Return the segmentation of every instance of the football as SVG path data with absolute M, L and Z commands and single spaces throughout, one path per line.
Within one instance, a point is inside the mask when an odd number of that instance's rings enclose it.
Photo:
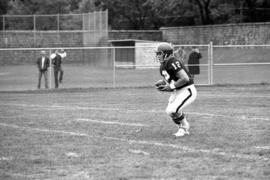
M 162 80 L 158 80 L 155 84 L 155 85 L 158 89 L 160 86 L 163 86 L 167 84 L 165 80 L 161 79 Z

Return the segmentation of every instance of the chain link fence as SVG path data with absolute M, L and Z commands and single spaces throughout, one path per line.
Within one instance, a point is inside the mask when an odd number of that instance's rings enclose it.
M 147 43 L 147 45 L 129 46 L 125 47 L 121 46 L 113 47 L 72 47 L 66 48 L 67 56 L 63 61 L 64 75 L 64 83 L 60 84 L 60 88 L 87 88 L 92 87 L 96 88 L 117 87 L 151 87 L 155 81 L 161 78 L 159 72 L 159 63 L 156 61 L 154 52 L 155 46 Z M 202 54 L 202 58 L 199 64 L 193 64 L 200 67 L 200 74 L 195 75 L 195 85 L 217 85 L 262 84 L 266 84 L 270 83 L 270 68 L 269 53 L 270 45 L 249 45 L 219 46 L 210 44 L 201 45 L 176 45 L 175 47 L 182 47 L 186 52 L 188 57 L 193 46 L 197 46 Z M 4 48 L 0 50 L 1 57 L 0 76 L 0 90 L 32 90 L 36 89 L 38 74 L 36 62 L 41 50 L 45 50 L 48 57 L 56 48 Z M 53 74 L 53 68 L 50 68 L 50 87 L 54 89 Z M 185 61 L 188 68 L 189 66 L 187 58 Z
M 27 48 L 50 47 L 57 47 L 61 46 L 68 47 L 96 46 L 107 46 L 108 34 L 108 11 L 99 11 L 95 12 L 80 14 L 62 14 L 40 15 L 2 15 L 1 19 L 2 21 L 2 27 L 3 27 L 0 40 L 0 47 L 5 48 Z

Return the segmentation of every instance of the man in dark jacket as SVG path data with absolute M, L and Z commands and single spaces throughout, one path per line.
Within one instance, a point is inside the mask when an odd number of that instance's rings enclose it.
M 48 75 L 47 71 L 50 65 L 49 59 L 50 58 L 46 57 L 46 53 L 45 51 L 41 51 L 41 58 L 40 56 L 37 60 L 37 65 L 39 72 L 38 80 L 38 84 L 37 88 L 40 89 L 41 83 L 41 79 L 43 74 L 45 81 L 45 87 L 47 90 L 48 86 Z
M 188 63 L 188 68 L 189 72 L 191 75 L 192 79 L 194 79 L 194 75 L 200 74 L 200 60 L 202 57 L 201 53 L 200 53 L 198 48 L 194 47 L 193 46 L 192 51 L 189 56 Z
M 54 74 L 55 84 L 55 88 L 58 88 L 59 84 L 59 73 L 61 69 L 62 58 L 59 54 L 58 50 L 54 50 L 56 51 L 51 55 L 52 63 L 54 66 Z

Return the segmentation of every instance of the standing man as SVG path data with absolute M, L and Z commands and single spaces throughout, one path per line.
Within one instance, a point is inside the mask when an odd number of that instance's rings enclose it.
M 156 56 L 160 64 L 160 73 L 163 79 L 155 83 L 156 88 L 160 91 L 171 92 L 168 104 L 166 109 L 166 113 L 171 117 L 173 121 L 178 127 L 178 131 L 173 135 L 176 137 L 181 137 L 189 134 L 189 130 L 190 126 L 183 111 L 184 108 L 190 104 L 195 101 L 197 95 L 197 91 L 191 78 L 189 73 L 185 67 L 183 62 L 177 59 L 173 55 L 173 49 L 170 44 L 166 43 L 160 43 L 156 49 Z
M 63 65 L 63 60 L 67 55 L 67 54 L 64 49 L 60 49 L 59 55 L 61 56 L 61 63 L 62 61 L 60 68 L 60 73 L 59 82 L 62 83 L 63 79 L 64 72 Z
M 55 84 L 55 88 L 58 88 L 59 86 L 59 73 L 61 68 L 62 58 L 59 54 L 59 51 L 58 50 L 54 50 L 56 51 L 50 56 L 52 60 L 52 64 L 54 65 L 54 74 Z
M 200 74 L 200 60 L 202 57 L 201 53 L 200 53 L 198 48 L 196 47 L 192 47 L 192 50 L 189 56 L 188 63 L 188 68 L 191 75 L 191 78 L 194 79 L 194 76 Z
M 46 53 L 43 49 L 40 54 L 41 55 L 37 60 L 37 66 L 39 71 L 38 80 L 38 84 L 37 88 L 40 89 L 41 83 L 42 74 L 44 77 L 45 83 L 45 87 L 47 90 L 48 86 L 48 75 L 47 71 L 50 65 L 49 59 L 50 58 L 46 57 Z

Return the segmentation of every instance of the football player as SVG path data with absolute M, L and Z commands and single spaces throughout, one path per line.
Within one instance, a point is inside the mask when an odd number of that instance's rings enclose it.
M 183 62 L 173 56 L 173 48 L 170 44 L 166 43 L 160 43 L 156 48 L 156 57 L 160 64 L 160 73 L 163 78 L 164 83 L 160 83 L 162 81 L 158 81 L 159 83 L 156 83 L 157 89 L 160 91 L 171 92 L 168 104 L 166 109 L 166 113 L 171 117 L 173 121 L 178 127 L 178 131 L 173 135 L 177 137 L 181 137 L 189 134 L 189 130 L 190 126 L 183 111 L 184 108 L 190 104 L 195 100 L 197 95 L 197 91 L 194 85 L 193 80 L 190 75 Z

